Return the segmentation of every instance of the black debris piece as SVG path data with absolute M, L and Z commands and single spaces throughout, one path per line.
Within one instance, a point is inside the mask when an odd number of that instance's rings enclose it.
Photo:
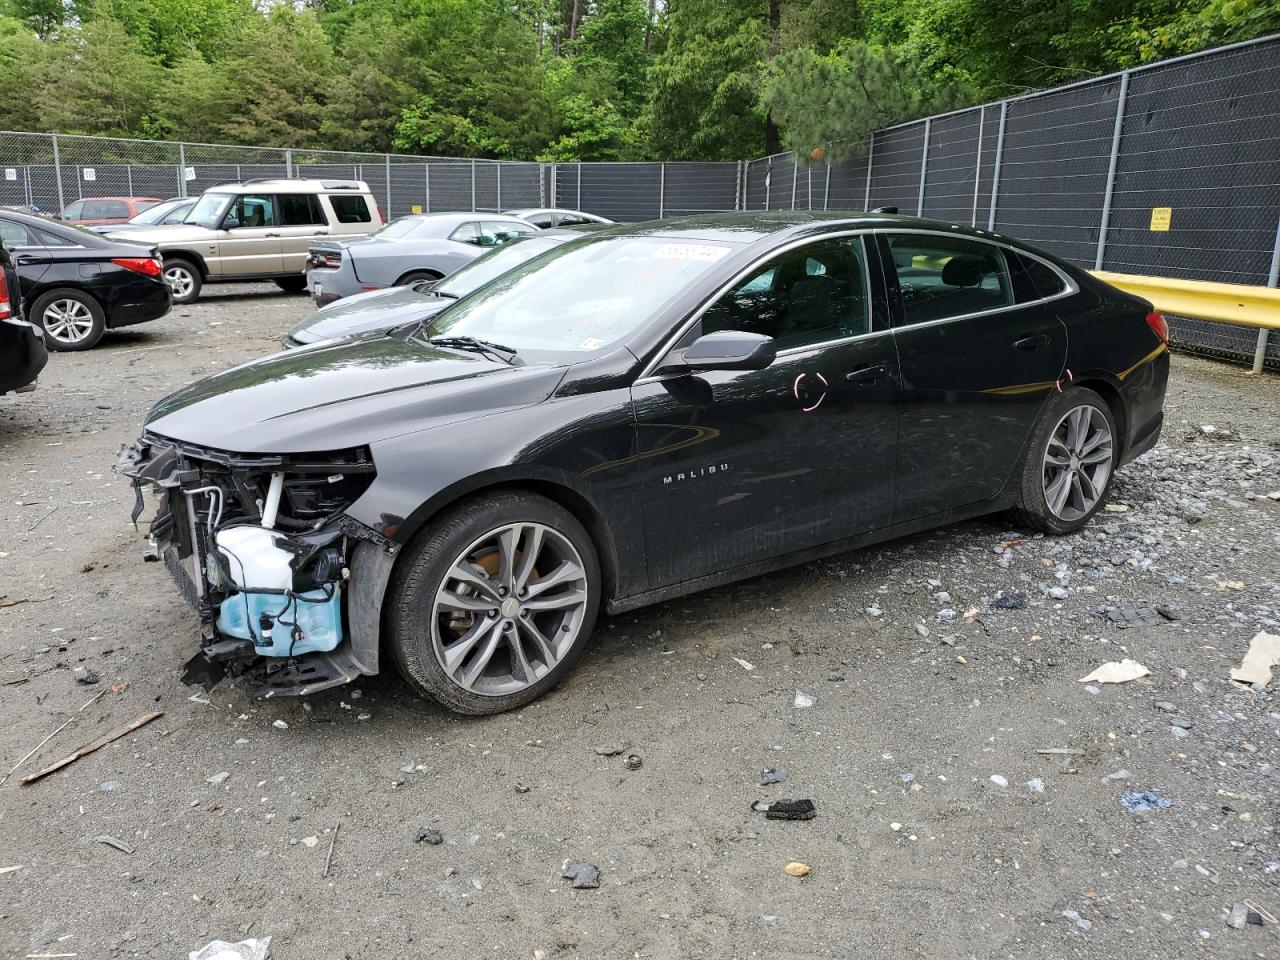
M 1006 610 L 1024 609 L 1028 604 L 1028 596 L 1024 593 L 1015 592 L 1001 595 L 990 603 L 991 609 Z
M 415 842 L 420 843 L 426 843 L 432 845 L 438 845 L 442 843 L 444 839 L 440 831 L 430 828 L 419 828 L 415 837 Z
M 781 799 L 770 804 L 766 812 L 766 818 L 780 820 L 810 820 L 816 816 L 816 809 L 812 800 L 808 799 L 793 800 L 789 799 Z
M 562 865 L 562 877 L 572 880 L 571 887 L 579 889 L 594 889 L 600 887 L 600 871 L 598 866 L 589 862 L 574 862 L 566 859 Z
M 1118 628 L 1123 629 L 1134 627 L 1141 627 L 1158 625 L 1166 621 L 1154 607 L 1144 606 L 1129 607 L 1111 608 L 1106 613 L 1106 618 Z

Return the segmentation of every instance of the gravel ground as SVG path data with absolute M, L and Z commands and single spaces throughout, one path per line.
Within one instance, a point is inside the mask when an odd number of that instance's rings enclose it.
M 503 957 L 1280 957 L 1280 922 L 1229 927 L 1228 909 L 1245 901 L 1280 917 L 1280 854 L 1274 832 L 1280 794 L 1278 686 L 1253 691 L 1227 680 L 1257 630 L 1280 632 L 1280 504 L 1262 496 L 1280 488 L 1280 379 L 1177 356 L 1163 443 L 1120 475 L 1109 511 L 1076 537 L 1019 539 L 1003 517 L 986 518 L 603 621 L 592 648 L 564 686 L 518 714 L 463 720 L 413 698 L 394 676 L 300 700 L 254 701 L 233 685 L 196 697 L 177 680 L 198 628 L 160 567 L 140 563 L 142 539 L 127 522 L 133 494 L 108 468 L 153 401 L 184 382 L 268 351 L 308 301 L 259 287 L 225 289 L 154 324 L 110 336 L 92 353 L 54 356 L 35 394 L 0 398 L 0 594 L 25 602 L 0 609 L 0 775 L 62 722 L 75 718 L 19 771 L 32 772 L 148 709 L 162 718 L 31 786 L 0 786 L 0 869 L 0 925 L 0 955 L 179 958 L 214 938 L 271 937 L 273 958 Z M 1136 658 L 1151 675 L 1120 686 L 1077 682 L 1099 664 Z M 767 820 L 752 801 L 812 798 L 818 816 L 802 823 Z M 560 872 L 565 858 L 599 865 L 600 889 L 574 890 Z M 1120 629 L 1106 610 L 1159 607 L 1158 624 Z M 1131 814 L 1121 795 L 1152 789 L 1172 805 Z M 763 769 L 786 768 L 785 783 L 760 786 Z M 440 831 L 444 843 L 414 842 L 421 827 Z M 81 665 L 102 676 L 95 686 L 72 678 Z M 783 872 L 792 859 L 812 868 L 804 879 Z M 642 756 L 641 768 L 628 770 L 616 749 Z

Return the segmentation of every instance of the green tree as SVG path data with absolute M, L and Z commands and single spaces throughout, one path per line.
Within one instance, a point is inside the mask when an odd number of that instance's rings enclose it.
M 762 0 L 670 0 L 664 50 L 656 56 L 650 75 L 650 97 L 647 110 L 654 153 L 664 159 L 736 159 L 758 155 L 763 147 L 766 115 L 758 99 L 763 65 L 769 46 L 768 4 Z
M 147 55 L 139 42 L 116 21 L 108 18 L 97 18 L 72 31 L 68 30 L 50 45 L 43 63 L 43 74 L 31 95 L 40 115 L 42 128 L 59 132 L 129 136 L 139 136 L 147 132 L 149 117 L 162 74 L 160 65 Z
M 32 93 L 40 88 L 46 75 L 44 64 L 47 48 L 31 30 L 28 23 L 11 17 L 0 17 L 0 125 L 3 129 L 36 130 L 43 120 Z
M 771 63 L 761 99 L 782 128 L 786 145 L 803 157 L 834 159 L 861 148 L 871 133 L 881 127 L 960 106 L 972 97 L 959 83 L 931 83 L 924 79 L 918 59 L 903 50 L 892 50 L 858 41 L 844 41 L 826 55 L 805 47 L 784 53 Z

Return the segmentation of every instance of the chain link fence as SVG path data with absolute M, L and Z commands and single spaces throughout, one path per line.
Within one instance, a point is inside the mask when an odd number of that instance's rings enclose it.
M 790 152 L 744 162 L 540 163 L 145 141 L 0 131 L 0 205 L 33 206 L 58 213 L 77 198 L 111 196 L 191 196 L 219 183 L 278 177 L 351 178 L 368 182 L 386 217 L 450 210 L 494 212 L 523 207 L 566 206 L 624 222 L 734 210 L 860 210 L 895 205 L 901 212 L 991 229 L 1027 240 L 1083 267 L 1129 273 L 1276 286 L 1280 263 L 1280 37 L 1269 37 L 879 130 L 861 150 L 838 163 L 805 163 Z M 1280 335 L 1270 341 L 1240 327 L 1174 317 L 1170 325 L 1176 341 L 1189 349 L 1244 360 L 1260 349 L 1266 365 L 1280 368 Z

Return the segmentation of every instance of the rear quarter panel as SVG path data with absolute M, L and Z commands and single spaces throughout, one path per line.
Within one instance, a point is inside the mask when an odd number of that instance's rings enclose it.
M 1122 461 L 1129 459 L 1135 449 L 1149 445 L 1152 433 L 1160 430 L 1169 366 L 1168 349 L 1146 322 L 1146 315 L 1154 308 L 1146 301 L 1123 292 L 1081 272 L 1072 271 L 1081 291 L 1061 303 L 1059 314 L 1068 328 L 1068 382 L 1104 384 L 1099 392 L 1113 402 L 1123 443 Z

